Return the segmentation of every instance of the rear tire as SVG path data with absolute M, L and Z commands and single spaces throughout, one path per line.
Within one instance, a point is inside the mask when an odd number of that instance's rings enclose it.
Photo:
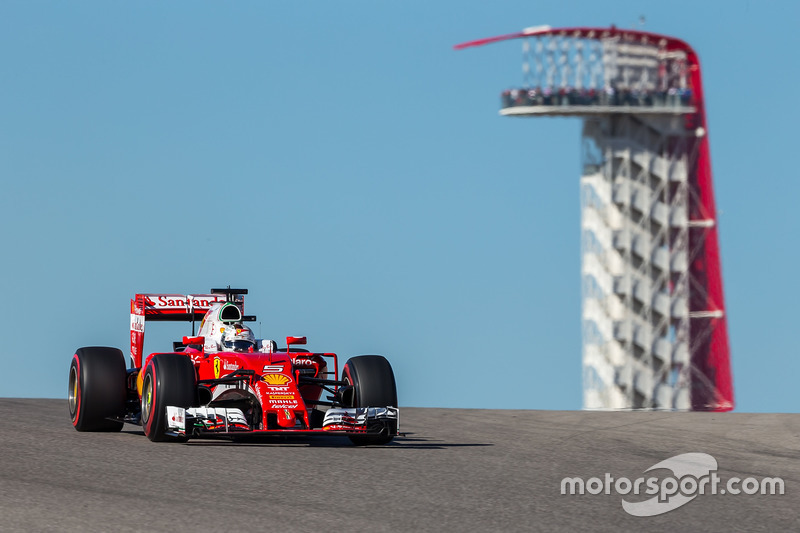
M 146 436 L 153 442 L 170 441 L 186 442 L 188 435 L 184 437 L 174 437 L 167 434 L 166 406 L 171 406 L 187 408 L 197 405 L 197 377 L 193 362 L 188 356 L 180 354 L 158 354 L 151 358 L 144 371 L 142 394 L 141 422 Z M 192 429 L 187 428 L 187 434 Z
M 126 383 L 127 374 L 125 360 L 121 350 L 109 347 L 84 347 L 78 349 L 74 355 L 70 367 L 68 389 L 68 405 L 73 426 L 79 431 L 120 431 L 125 423 L 121 420 L 113 420 L 124 416 L 127 396 Z
M 346 382 L 353 387 L 350 405 L 344 407 L 384 407 L 388 406 L 397 407 L 397 396 L 395 378 L 390 364 L 387 359 L 379 355 L 364 355 L 350 358 L 342 370 L 342 380 Z M 389 443 L 395 437 L 391 433 L 397 430 L 396 425 L 392 431 L 378 435 L 349 435 L 350 440 L 357 445 L 377 445 Z

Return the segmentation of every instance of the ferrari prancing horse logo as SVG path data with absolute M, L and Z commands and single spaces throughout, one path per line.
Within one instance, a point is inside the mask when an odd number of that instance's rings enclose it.
M 215 379 L 217 379 L 220 377 L 221 365 L 221 361 L 219 358 L 215 358 L 213 363 L 214 375 Z

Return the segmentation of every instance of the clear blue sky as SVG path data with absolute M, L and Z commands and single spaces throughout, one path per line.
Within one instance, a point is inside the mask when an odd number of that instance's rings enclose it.
M 579 182 L 580 121 L 574 118 L 512 119 L 498 116 L 500 91 L 522 82 L 519 41 L 456 52 L 453 44 L 542 24 L 632 27 L 644 14 L 647 30 L 683 38 L 697 49 L 703 66 L 738 411 L 796 411 L 800 354 L 796 342 L 800 219 L 796 130 L 800 121 L 799 3 L 793 2 L 425 2 L 6 2 L 0 4 L 0 221 L 4 238 L 0 274 L 3 284 L 0 396 L 65 398 L 69 360 L 79 345 L 112 345 L 128 351 L 129 299 L 137 292 L 203 292 L 220 285 L 250 288 L 246 311 L 259 315 L 262 336 L 308 335 L 310 349 L 350 355 L 381 352 L 394 364 L 402 406 L 578 409 L 581 405 Z M 156 351 L 188 332 L 188 326 L 157 324 L 149 326 L 146 349 Z

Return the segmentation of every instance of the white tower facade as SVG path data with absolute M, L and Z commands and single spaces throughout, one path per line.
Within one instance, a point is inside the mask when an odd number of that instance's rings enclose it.
M 686 132 L 680 116 L 621 114 L 598 118 L 586 118 L 583 127 L 584 173 L 581 179 L 582 310 L 583 332 L 584 407 L 590 409 L 656 408 L 688 410 L 690 406 L 689 344 L 688 271 L 688 147 L 692 145 L 694 132 Z

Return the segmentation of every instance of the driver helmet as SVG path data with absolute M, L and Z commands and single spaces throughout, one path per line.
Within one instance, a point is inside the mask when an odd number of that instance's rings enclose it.
M 241 324 L 233 324 L 225 328 L 222 340 L 222 349 L 225 350 L 239 352 L 246 352 L 255 349 L 256 342 L 252 331 L 247 327 Z

